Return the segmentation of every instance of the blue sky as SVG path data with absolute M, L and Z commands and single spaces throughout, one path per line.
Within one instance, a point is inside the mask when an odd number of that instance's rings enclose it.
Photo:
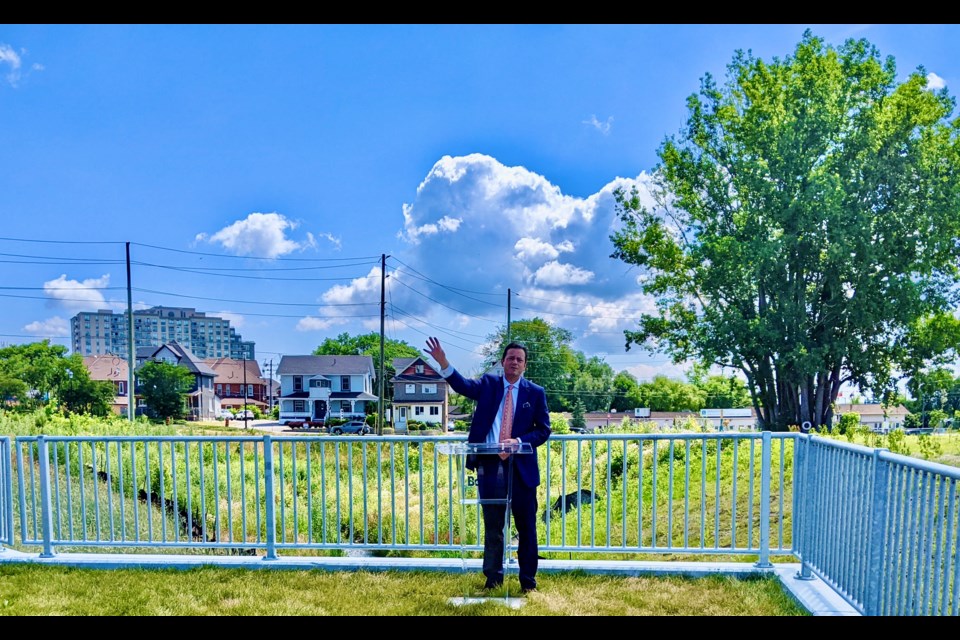
M 707 71 L 720 79 L 737 48 L 765 58 L 790 55 L 807 27 L 833 45 L 861 36 L 895 59 L 901 77 L 923 65 L 933 83 L 953 88 L 960 79 L 960 25 L 675 24 L 668 25 L 6 25 L 0 31 L 0 343 L 15 344 L 46 337 L 68 346 L 69 318 L 81 310 L 126 309 L 125 243 L 130 242 L 134 305 L 186 306 L 231 318 L 244 338 L 255 341 L 260 364 L 287 354 L 308 354 L 328 336 L 380 331 L 380 255 L 387 254 L 387 335 L 422 349 L 427 335 L 438 335 L 458 368 L 472 371 L 479 363 L 479 348 L 506 319 L 509 289 L 511 320 L 540 316 L 573 332 L 573 347 L 645 380 L 660 372 L 677 377 L 684 370 L 661 355 L 624 349 L 623 331 L 653 305 L 639 290 L 636 271 L 610 257 L 614 187 L 642 186 L 657 163 L 656 150 L 666 136 L 676 134 L 687 117 L 685 102 Z

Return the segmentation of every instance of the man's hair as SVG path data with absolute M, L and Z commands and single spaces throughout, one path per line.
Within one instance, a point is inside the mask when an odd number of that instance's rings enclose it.
M 501 362 L 506 358 L 507 352 L 511 349 L 521 349 L 524 353 L 524 359 L 526 362 L 528 355 L 527 348 L 523 345 L 519 343 L 515 342 L 511 342 L 504 347 L 501 358 Z

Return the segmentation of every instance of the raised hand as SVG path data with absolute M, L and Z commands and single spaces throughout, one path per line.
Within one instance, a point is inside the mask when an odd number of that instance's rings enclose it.
M 439 340 L 434 337 L 428 337 L 427 341 L 427 347 L 426 352 L 435 359 L 442 369 L 446 369 L 449 365 L 445 352 L 441 346 Z

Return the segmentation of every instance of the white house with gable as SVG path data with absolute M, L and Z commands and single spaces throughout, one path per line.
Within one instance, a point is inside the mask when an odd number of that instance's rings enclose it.
M 374 393 L 374 365 L 371 356 L 353 355 L 296 355 L 282 357 L 276 371 L 280 379 L 279 424 L 308 421 L 322 424 L 328 417 L 347 418 L 365 418 L 367 403 L 376 403 L 378 398 Z

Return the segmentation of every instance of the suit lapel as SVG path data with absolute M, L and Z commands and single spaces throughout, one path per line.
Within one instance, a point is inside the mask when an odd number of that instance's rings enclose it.
M 520 414 L 520 411 L 526 400 L 528 390 L 525 378 L 521 377 L 518 383 L 517 401 L 514 410 L 514 427 L 518 426 L 517 418 Z M 526 425 L 521 425 L 521 428 Z

